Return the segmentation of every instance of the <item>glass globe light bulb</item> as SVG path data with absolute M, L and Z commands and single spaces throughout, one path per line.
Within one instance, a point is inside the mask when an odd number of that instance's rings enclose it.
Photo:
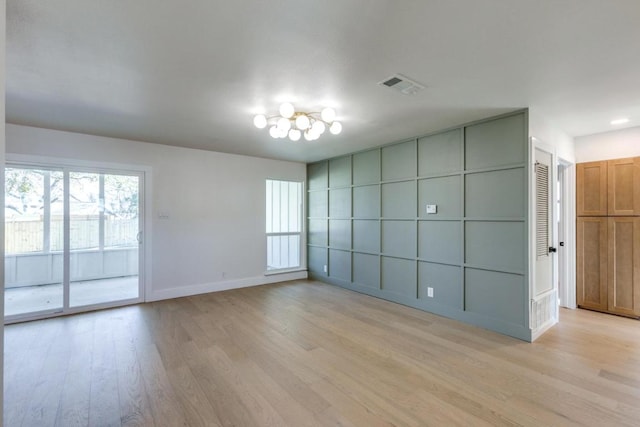
M 315 121 L 312 126 L 312 128 L 313 132 L 317 134 L 318 136 L 324 133 L 326 128 L 326 127 L 323 121 Z
M 312 136 L 310 132 L 306 131 L 302 134 L 304 135 L 304 139 L 307 141 L 312 141 Z
M 283 117 L 278 120 L 277 125 L 278 129 L 281 129 L 285 131 L 286 133 L 291 128 L 291 124 L 289 119 Z
M 279 112 L 281 116 L 288 119 L 292 117 L 294 114 L 295 110 L 292 104 L 290 103 L 282 103 L 279 108 Z
M 278 138 L 279 136 L 279 132 L 277 127 L 275 126 L 271 126 L 269 130 L 269 133 L 272 138 Z
M 253 122 L 256 127 L 260 129 L 265 128 L 267 124 L 267 120 L 265 116 L 261 114 L 254 116 Z
M 291 141 L 298 141 L 301 137 L 301 131 L 297 129 L 291 129 L 288 134 Z
M 333 122 L 329 129 L 332 134 L 336 135 L 340 134 L 342 130 L 342 126 L 340 122 Z
M 308 116 L 307 116 L 303 114 L 297 117 L 295 123 L 297 128 L 301 130 L 305 130 L 309 128 L 310 122 Z
M 329 123 L 333 122 L 335 120 L 336 114 L 335 110 L 329 107 L 322 109 L 321 116 L 322 120 Z

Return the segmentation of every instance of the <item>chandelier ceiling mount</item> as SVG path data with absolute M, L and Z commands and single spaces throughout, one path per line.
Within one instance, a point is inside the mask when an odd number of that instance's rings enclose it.
M 282 103 L 279 109 L 279 115 L 267 116 L 260 114 L 255 116 L 253 122 L 256 127 L 262 129 L 269 126 L 269 134 L 274 138 L 288 138 L 292 141 L 298 141 L 302 137 L 309 142 L 318 139 L 328 129 L 331 134 L 338 135 L 342 130 L 342 124 L 336 120 L 336 113 L 334 109 L 328 107 L 319 112 L 310 112 L 296 111 L 295 107 L 289 103 Z

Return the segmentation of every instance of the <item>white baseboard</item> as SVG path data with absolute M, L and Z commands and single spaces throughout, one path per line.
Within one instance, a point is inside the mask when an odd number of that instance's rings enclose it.
M 558 323 L 558 319 L 554 317 L 554 318 L 550 319 L 538 328 L 536 330 L 532 330 L 532 335 L 531 342 L 533 342 L 542 335 L 549 329 L 553 326 Z
M 145 301 L 149 302 L 195 295 L 200 294 L 248 287 L 287 281 L 305 279 L 309 276 L 306 270 L 288 273 L 251 277 L 233 280 L 193 285 L 152 291 Z

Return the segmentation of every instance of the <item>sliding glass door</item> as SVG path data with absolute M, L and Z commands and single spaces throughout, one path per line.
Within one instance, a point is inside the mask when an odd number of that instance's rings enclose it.
M 5 316 L 12 317 L 37 312 L 56 312 L 63 310 L 63 254 L 62 250 L 63 218 L 63 171 L 53 169 L 9 167 L 5 169 Z
M 141 200 L 142 174 L 123 172 L 116 173 L 65 168 L 49 169 L 15 165 L 6 169 L 5 202 L 6 221 L 5 226 L 5 319 L 11 321 L 132 303 L 142 300 L 139 272 L 140 267 L 141 223 Z

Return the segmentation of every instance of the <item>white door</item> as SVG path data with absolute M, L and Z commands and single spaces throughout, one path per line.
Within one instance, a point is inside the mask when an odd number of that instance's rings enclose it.
M 554 289 L 553 277 L 556 248 L 553 247 L 553 215 L 554 209 L 553 186 L 553 163 L 552 154 L 536 148 L 535 153 L 535 247 L 535 280 L 534 297 Z

